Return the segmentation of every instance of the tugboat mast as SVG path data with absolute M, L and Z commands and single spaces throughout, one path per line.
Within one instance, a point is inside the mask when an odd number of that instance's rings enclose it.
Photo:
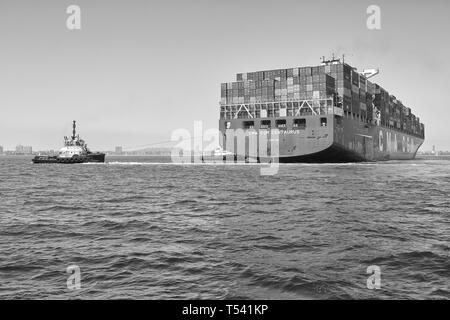
M 73 131 L 72 140 L 75 140 L 76 136 L 76 121 L 73 121 Z

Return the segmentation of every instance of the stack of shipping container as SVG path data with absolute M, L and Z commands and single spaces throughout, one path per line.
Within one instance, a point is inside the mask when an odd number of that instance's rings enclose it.
M 291 101 L 333 98 L 336 92 L 336 83 L 335 78 L 324 72 L 325 67 L 311 67 L 287 69 L 274 70 L 241 74 L 237 74 L 237 81 L 230 83 L 223 83 L 221 86 L 221 104 L 255 103 Z
M 377 109 L 381 115 L 381 125 L 423 137 L 424 127 L 417 118 L 411 113 L 411 109 L 404 106 L 401 102 L 380 86 L 371 82 L 349 65 L 343 63 L 310 67 L 305 67 L 254 72 L 237 74 L 236 82 L 222 83 L 221 88 L 221 105 L 247 104 L 307 100 L 326 99 L 333 98 L 343 109 L 347 116 L 370 122 L 375 119 Z

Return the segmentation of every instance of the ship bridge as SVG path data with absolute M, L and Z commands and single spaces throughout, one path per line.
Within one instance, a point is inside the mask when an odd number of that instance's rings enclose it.
M 269 102 L 251 103 L 221 104 L 220 109 L 220 119 L 224 120 L 229 119 L 257 118 L 276 117 L 287 117 L 309 115 L 323 115 L 332 114 L 343 117 L 343 110 L 341 106 L 335 104 L 334 98 L 318 98 L 316 99 L 293 100 L 287 101 L 279 101 Z
M 304 129 L 307 124 L 307 118 L 315 118 L 319 116 L 320 120 L 317 125 L 324 127 L 334 118 L 343 118 L 344 112 L 341 105 L 336 105 L 334 98 L 316 99 L 312 99 L 255 103 L 227 104 L 221 104 L 220 109 L 220 116 L 221 128 L 226 129 L 236 129 L 240 128 L 245 129 L 267 129 L 274 127 L 281 129 Z

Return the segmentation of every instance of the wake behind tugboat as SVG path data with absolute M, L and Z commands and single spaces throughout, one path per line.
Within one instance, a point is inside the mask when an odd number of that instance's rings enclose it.
M 88 149 L 87 145 L 84 140 L 81 139 L 80 136 L 76 134 L 76 121 L 73 121 L 73 131 L 72 135 L 69 139 L 66 135 L 64 138 L 64 147 L 60 149 L 58 156 L 41 156 L 39 155 L 32 159 L 33 163 L 61 163 L 65 164 L 84 163 L 101 163 L 105 162 L 105 154 L 98 152 L 92 152 Z

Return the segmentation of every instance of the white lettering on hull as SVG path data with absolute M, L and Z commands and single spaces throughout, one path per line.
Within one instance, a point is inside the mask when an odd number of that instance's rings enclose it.
M 380 128 L 378 135 L 378 148 L 380 152 L 394 153 L 395 152 L 411 153 L 415 153 L 418 146 L 418 144 L 414 138 L 401 134 L 393 133 L 387 130 L 381 130 Z

